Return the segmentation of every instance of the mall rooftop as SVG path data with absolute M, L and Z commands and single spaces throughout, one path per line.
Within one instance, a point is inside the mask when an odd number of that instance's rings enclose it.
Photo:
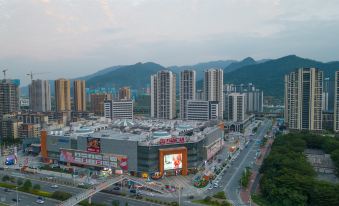
M 160 139 L 167 139 L 173 137 L 185 137 L 186 141 L 196 141 L 204 137 L 204 135 L 214 129 L 218 122 L 214 121 L 203 122 L 199 121 L 166 120 L 142 119 L 128 120 L 121 119 L 110 122 L 96 122 L 92 121 L 71 123 L 71 126 L 49 131 L 50 135 L 70 137 L 70 138 L 75 139 L 79 136 L 86 136 L 109 139 L 136 141 L 147 144 L 157 144 Z

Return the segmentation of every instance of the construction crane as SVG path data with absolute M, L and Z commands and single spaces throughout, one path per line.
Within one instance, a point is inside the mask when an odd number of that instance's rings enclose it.
M 50 72 L 33 73 L 32 71 L 29 73 L 25 75 L 30 76 L 31 82 L 33 80 L 33 76 L 42 74 L 46 74 Z
M 6 79 L 6 73 L 8 70 L 9 69 L 6 69 L 2 70 L 2 71 L 4 75 L 4 79 Z

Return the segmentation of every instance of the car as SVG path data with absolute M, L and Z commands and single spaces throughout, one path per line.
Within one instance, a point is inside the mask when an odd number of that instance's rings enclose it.
M 45 202 L 44 198 L 40 197 L 38 197 L 36 201 L 36 203 L 41 204 L 43 204 Z
M 78 186 L 84 186 L 85 184 L 81 182 L 81 183 L 78 184 Z
M 130 192 L 131 193 L 136 194 L 136 190 L 135 189 L 131 189 Z
M 16 199 L 17 198 L 12 198 L 12 201 L 15 202 L 20 202 L 22 200 L 20 198 Z
M 51 188 L 58 188 L 58 185 L 54 184 L 56 185 L 51 185 Z
M 211 185 L 208 189 L 208 190 L 212 190 L 213 188 Z
M 5 188 L 4 190 L 5 192 L 9 192 L 11 191 L 7 188 Z
M 120 190 L 120 187 L 116 186 L 118 187 L 114 187 L 113 190 Z
M 51 168 L 59 168 L 61 167 L 57 164 L 53 164 L 52 163 Z

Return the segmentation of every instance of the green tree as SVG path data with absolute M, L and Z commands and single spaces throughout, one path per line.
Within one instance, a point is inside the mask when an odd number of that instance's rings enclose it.
M 27 191 L 28 191 L 32 188 L 32 184 L 30 180 L 26 180 L 23 185 L 23 189 Z
M 120 201 L 118 200 L 113 200 L 112 202 L 112 206 L 119 206 L 120 205 Z
M 35 184 L 33 187 L 34 190 L 40 190 L 41 188 L 42 187 L 38 184 Z
M 22 178 L 18 178 L 17 181 L 17 185 L 20 186 L 23 184 L 23 179 Z
M 265 159 L 260 171 L 262 175 L 260 182 L 260 187 L 263 198 L 271 204 L 268 205 L 287 205 L 308 205 L 313 206 L 317 205 L 322 206 L 333 205 L 339 205 L 339 186 L 335 184 L 323 182 L 316 179 L 316 174 L 312 166 L 307 160 L 304 151 L 307 148 L 312 148 L 321 149 L 325 151 L 331 151 L 331 157 L 338 169 L 339 164 L 336 164 L 336 160 L 339 160 L 339 150 L 332 146 L 337 144 L 337 140 L 339 144 L 339 140 L 336 138 L 305 133 L 294 133 L 277 137 L 273 144 L 269 156 Z
M 57 191 L 53 192 L 53 193 L 51 197 L 55 199 L 63 201 L 66 200 L 72 196 L 72 195 L 66 192 L 60 191 Z
M 10 177 L 7 175 L 6 175 L 2 177 L 2 181 L 4 181 L 5 182 L 10 180 Z

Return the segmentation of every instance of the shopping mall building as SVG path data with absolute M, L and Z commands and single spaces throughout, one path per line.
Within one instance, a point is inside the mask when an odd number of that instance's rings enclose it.
M 119 121 L 119 120 L 109 124 L 87 125 L 80 125 L 53 131 L 43 131 L 41 135 L 41 152 L 44 162 L 65 164 L 71 166 L 78 166 L 100 171 L 109 168 L 118 174 L 124 172 L 134 175 L 146 177 L 150 176 L 155 178 L 164 175 L 186 175 L 194 171 L 205 163 L 204 162 L 212 158 L 223 148 L 224 140 L 224 130 L 223 125 L 216 122 L 192 122 L 170 121 L 148 120 L 129 120 Z

